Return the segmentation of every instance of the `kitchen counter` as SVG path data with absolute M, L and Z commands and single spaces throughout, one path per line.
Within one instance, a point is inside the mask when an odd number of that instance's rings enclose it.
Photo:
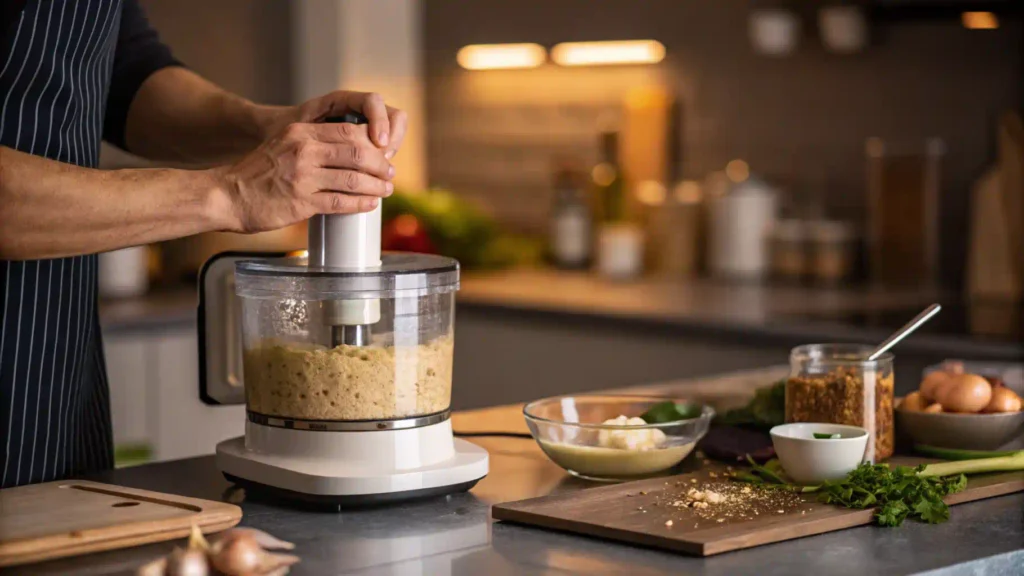
M 480 308 L 517 312 L 601 319 L 680 331 L 765 340 L 784 338 L 800 343 L 838 340 L 877 343 L 932 302 L 955 303 L 953 295 L 929 289 L 826 289 L 768 284 L 723 282 L 707 279 L 682 280 L 649 278 L 628 282 L 608 282 L 589 274 L 542 270 L 515 270 L 489 274 L 467 275 L 459 294 L 460 310 Z M 982 311 L 969 317 L 963 330 L 935 331 L 937 319 L 903 342 L 900 351 L 1016 362 L 1024 358 L 1024 347 L 1015 329 L 998 323 L 1008 317 L 1003 314 L 994 319 Z M 900 318 L 894 326 L 872 325 L 862 319 L 895 315 Z
M 848 341 L 880 341 L 894 328 L 864 326 L 850 320 L 859 315 L 906 313 L 907 318 L 934 301 L 950 301 L 950 295 L 931 290 L 830 290 L 772 285 L 726 283 L 703 279 L 686 281 L 648 278 L 626 283 L 604 281 L 586 273 L 570 273 L 548 270 L 513 270 L 494 273 L 465 273 L 458 299 L 460 311 L 573 318 L 634 326 L 757 340 L 785 338 L 799 343 L 840 339 Z M 164 325 L 194 323 L 197 298 L 194 286 L 160 290 L 144 297 L 100 302 L 99 314 L 105 329 L 114 331 L 156 329 Z M 1015 335 L 1001 336 L 997 326 L 994 335 L 980 338 L 970 333 L 936 333 L 927 326 L 900 345 L 903 352 L 920 352 L 943 356 L 1017 362 L 1024 358 L 1024 347 Z
M 297 510 L 277 504 L 247 500 L 243 491 L 232 488 L 217 471 L 212 457 L 201 457 L 113 471 L 94 478 L 121 485 L 240 503 L 244 511 L 242 525 L 260 528 L 297 544 L 296 553 L 303 558 L 291 574 L 436 574 L 501 576 L 507 574 L 750 574 L 760 576 L 871 574 L 1014 574 L 1024 560 L 1024 493 L 955 506 L 949 523 L 934 526 L 910 522 L 897 529 L 862 527 L 705 558 L 695 558 L 594 539 L 490 521 L 490 504 L 594 486 L 572 478 L 545 458 L 531 439 L 473 438 L 491 454 L 491 474 L 468 493 L 385 508 L 329 513 Z M 177 543 L 156 544 L 10 569 L 5 574 L 64 575 L 127 574 L 148 559 L 166 553 Z M 677 390 L 705 398 L 722 407 L 743 402 L 753 389 L 786 373 L 784 366 L 699 381 L 676 382 L 632 390 L 665 393 Z M 464 431 L 525 430 L 518 405 L 456 414 L 455 429 Z

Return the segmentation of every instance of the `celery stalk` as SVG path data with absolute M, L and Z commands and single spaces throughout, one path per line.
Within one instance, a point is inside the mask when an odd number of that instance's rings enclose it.
M 945 462 L 926 465 L 919 475 L 925 477 L 937 477 L 964 474 L 973 474 L 1006 471 L 1024 471 L 1024 451 L 1019 451 L 1010 455 L 997 457 Z

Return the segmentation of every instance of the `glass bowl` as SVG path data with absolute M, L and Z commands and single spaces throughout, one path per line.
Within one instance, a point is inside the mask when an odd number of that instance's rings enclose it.
M 696 444 L 706 433 L 715 412 L 710 406 L 675 398 L 628 395 L 578 395 L 553 397 L 535 401 L 524 406 L 524 417 L 532 435 L 549 458 L 572 475 L 589 480 L 612 482 L 631 480 L 655 475 L 675 466 L 693 451 Z M 608 424 L 603 422 L 623 416 L 639 417 L 651 408 L 668 401 L 691 407 L 695 417 L 666 422 L 638 425 Z

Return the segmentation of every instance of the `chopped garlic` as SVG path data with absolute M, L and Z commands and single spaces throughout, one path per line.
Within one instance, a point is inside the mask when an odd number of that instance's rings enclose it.
M 639 451 L 653 450 L 663 444 L 666 438 L 663 431 L 653 428 L 631 430 L 627 429 L 607 430 L 600 430 L 598 436 L 598 445 L 603 447 Z M 642 419 L 637 417 L 629 418 L 623 415 L 613 419 L 606 420 L 603 424 L 621 426 L 644 426 L 648 424 Z

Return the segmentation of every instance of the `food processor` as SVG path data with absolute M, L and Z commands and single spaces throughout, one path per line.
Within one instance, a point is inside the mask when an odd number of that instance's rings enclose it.
M 251 490 L 303 501 L 341 506 L 382 503 L 467 490 L 488 473 L 487 450 L 453 436 L 450 415 L 454 336 L 455 293 L 459 287 L 459 263 L 453 259 L 435 255 L 380 252 L 381 205 L 371 212 L 351 215 L 318 215 L 309 220 L 308 255 L 225 253 L 210 258 L 200 273 L 200 397 L 208 404 L 247 404 L 246 436 L 223 441 L 216 446 L 216 464 L 228 480 Z M 363 117 L 351 114 L 327 121 L 366 123 Z

